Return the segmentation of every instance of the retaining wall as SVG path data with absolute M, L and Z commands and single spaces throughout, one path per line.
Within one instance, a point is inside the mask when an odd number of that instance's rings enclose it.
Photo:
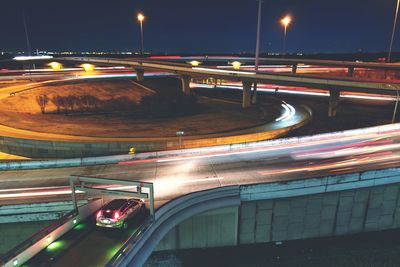
M 240 195 L 241 203 L 238 212 L 234 212 L 236 207 L 226 208 L 219 210 L 206 212 L 188 219 L 173 228 L 160 242 L 156 250 L 166 250 L 214 247 L 241 244 L 263 243 L 351 234 L 373 231 L 386 230 L 400 227 L 400 168 L 371 171 L 358 173 L 292 181 L 250 185 L 244 185 L 240 187 Z M 215 235 L 220 240 L 216 241 L 211 237 Z M 233 235 L 238 238 L 232 240 Z

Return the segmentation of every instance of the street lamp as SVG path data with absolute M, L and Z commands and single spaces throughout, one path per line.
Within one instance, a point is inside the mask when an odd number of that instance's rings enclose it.
M 230 63 L 233 67 L 233 69 L 238 70 L 241 68 L 242 63 L 238 61 L 234 61 Z
M 145 16 L 141 13 L 140 12 L 137 16 L 137 18 L 140 24 L 141 38 L 141 56 L 143 57 L 144 52 L 144 48 L 143 33 L 143 22 L 145 18 Z
M 183 131 L 177 131 L 176 134 L 178 136 L 179 146 L 180 150 L 182 147 L 182 137 L 184 136 L 185 132 Z
M 191 60 L 193 61 L 187 62 L 193 66 L 198 66 L 202 63 L 196 60 Z
M 392 32 L 390 45 L 388 55 L 387 62 L 390 63 L 391 61 L 391 56 L 393 44 L 394 39 L 395 35 L 396 28 L 398 15 L 400 3 L 400 0 L 398 0 L 397 3 L 397 5 L 395 15 L 393 26 Z
M 286 54 L 286 43 L 287 29 L 290 24 L 291 24 L 292 20 L 292 18 L 288 15 L 283 18 L 282 18 L 280 22 L 281 22 L 281 23 L 284 27 L 284 33 L 283 50 L 283 54 Z
M 62 64 L 61 64 L 58 62 L 52 62 L 47 65 L 50 66 L 54 71 L 58 71 L 62 69 Z
M 260 42 L 261 28 L 262 4 L 263 0 L 258 0 L 258 8 L 257 27 L 256 43 L 255 60 L 255 71 L 257 72 L 259 68 L 259 60 Z M 257 84 L 255 81 L 253 88 L 253 94 L 251 100 L 251 101 L 254 105 L 256 103 L 257 91 Z M 237 67 L 240 68 L 240 65 Z M 234 67 L 235 69 L 235 64 Z
M 87 63 L 80 65 L 84 70 L 86 72 L 92 72 L 95 68 L 95 66 L 91 64 Z

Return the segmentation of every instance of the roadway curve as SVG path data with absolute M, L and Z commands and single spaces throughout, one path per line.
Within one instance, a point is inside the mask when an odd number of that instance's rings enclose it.
M 0 173 L 0 205 L 6 203 L 36 201 L 39 195 L 42 199 L 54 195 L 68 197 L 67 177 L 71 174 L 153 182 L 157 206 L 181 195 L 202 190 L 224 186 L 283 181 L 384 168 L 400 165 L 400 125 L 392 125 L 376 131 L 368 131 L 362 130 L 346 132 L 345 134 L 327 134 L 300 139 L 280 140 L 233 151 L 204 153 L 190 156 L 158 158 L 125 162 L 113 165 L 97 166 L 81 168 L 71 168 L 25 171 L 6 171 Z M 98 260 L 104 263 L 104 254 L 122 244 L 120 237 L 107 234 L 98 234 L 92 225 L 85 234 L 85 238 L 81 238 L 67 250 L 67 254 L 61 255 L 57 260 L 58 266 L 67 266 L 72 255 L 78 258 L 82 255 L 89 261 L 82 261 L 77 266 L 92 264 Z M 35 189 L 22 190 L 21 187 L 35 187 Z M 45 186 L 53 188 L 37 188 Z
M 121 162 L 117 164 L 97 166 L 21 171 L 0 171 L 0 204 L 12 199 L 17 200 L 21 197 L 24 202 L 29 195 L 19 195 L 7 196 L 26 187 L 61 186 L 53 190 L 61 190 L 68 184 L 67 177 L 72 174 L 84 176 L 106 177 L 115 179 L 147 181 L 155 183 L 155 194 L 158 201 L 167 201 L 183 194 L 222 186 L 272 182 L 312 177 L 325 176 L 330 174 L 347 173 L 398 166 L 400 166 L 400 124 L 386 126 L 384 131 L 367 131 L 361 130 L 344 132 L 346 134 L 324 134 L 314 137 L 298 138 L 277 140 L 246 148 L 220 152 L 211 151 L 187 156 L 165 157 Z
M 299 107 L 294 108 L 286 103 L 282 105 L 282 117 L 276 120 L 257 127 L 251 127 L 246 129 L 228 132 L 194 136 L 185 136 L 182 140 L 182 144 L 178 144 L 177 137 L 132 138 L 110 137 L 98 137 L 58 134 L 32 131 L 14 128 L 4 125 L 0 125 L 0 136 L 5 137 L 0 144 L 0 149 L 2 152 L 15 154 L 28 157 L 67 157 L 96 156 L 108 154 L 126 153 L 133 145 L 139 152 L 172 149 L 181 146 L 184 148 L 199 147 L 265 140 L 275 138 L 303 125 L 307 122 L 311 115 L 307 108 Z M 57 79 L 35 82 L 2 88 L 0 90 L 0 99 L 8 97 L 12 94 L 41 87 L 40 86 L 62 82 L 104 77 L 109 78 L 109 75 L 104 73 L 100 75 L 86 76 L 79 76 L 75 77 L 72 75 L 64 77 L 55 76 Z M 133 74 L 121 74 L 119 75 L 114 73 L 112 76 L 118 78 L 127 76 L 131 77 Z M 48 151 L 44 154 L 41 154 L 43 150 Z M 104 143 L 111 144 L 105 147 Z M 90 149 L 86 148 L 89 143 Z M 81 144 L 78 147 L 76 143 Z

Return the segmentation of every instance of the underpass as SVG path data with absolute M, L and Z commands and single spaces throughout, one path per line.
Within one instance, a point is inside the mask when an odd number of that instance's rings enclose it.
M 133 221 L 126 230 L 118 229 L 99 229 L 95 224 L 94 214 L 88 219 L 82 222 L 66 234 L 45 249 L 25 264 L 24 266 L 36 267 L 43 266 L 104 266 L 131 235 L 137 234 L 138 228 L 148 215 L 147 213 Z

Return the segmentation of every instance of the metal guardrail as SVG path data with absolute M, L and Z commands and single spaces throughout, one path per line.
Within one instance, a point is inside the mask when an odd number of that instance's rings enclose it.
M 4 265 L 11 260 L 30 247 L 37 242 L 42 239 L 62 225 L 78 215 L 78 213 L 75 209 L 62 217 L 45 228 L 38 232 L 33 235 L 15 247 L 9 251 L 1 257 L 0 258 L 0 265 Z
M 135 266 L 142 266 L 162 237 L 171 229 L 186 219 L 200 213 L 213 209 L 231 206 L 240 206 L 240 193 L 239 186 L 230 186 L 196 192 L 182 196 L 165 204 L 157 210 L 154 221 L 148 220 L 144 223 L 134 235 L 130 237 L 108 263 L 106 267 L 117 267 L 130 265 Z
M 54 168 L 83 166 L 94 165 L 110 164 L 117 163 L 121 161 L 126 161 L 134 159 L 136 155 L 129 155 L 125 154 L 123 155 L 118 155 L 98 157 L 77 158 L 71 159 L 46 160 L 36 161 L 18 161 L 6 162 L 0 163 L 0 170 L 12 170 L 35 169 Z

